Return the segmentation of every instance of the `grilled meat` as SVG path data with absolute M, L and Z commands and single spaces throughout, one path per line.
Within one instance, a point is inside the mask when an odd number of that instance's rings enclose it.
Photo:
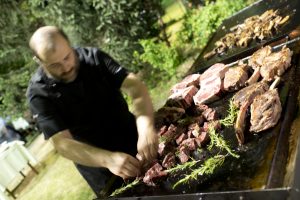
M 251 104 L 256 96 L 257 96 L 264 93 L 268 90 L 269 86 L 266 82 L 259 82 L 244 88 L 235 94 L 233 98 L 233 102 L 236 106 L 240 108 L 235 125 L 236 134 L 239 144 L 243 144 L 244 142 L 244 133 L 246 116 L 246 112 L 248 108 Z
M 169 95 L 168 99 L 165 105 L 177 107 L 181 108 L 186 109 L 192 105 L 193 101 L 193 96 L 197 93 L 198 89 L 198 88 L 193 85 L 183 89 L 179 89 L 174 93 L 170 96 Z
M 270 81 L 274 80 L 276 76 L 281 76 L 287 69 L 291 64 L 291 58 L 293 53 L 289 48 L 283 47 L 281 51 L 273 53 L 266 57 L 263 61 L 260 71 L 260 73 L 264 80 Z
M 243 64 L 244 65 L 240 65 L 233 67 L 229 68 L 229 70 L 225 73 L 224 84 L 224 90 L 227 91 L 232 92 L 237 90 L 243 87 L 248 78 L 248 75 L 246 70 L 245 69 L 247 65 Z
M 195 104 L 198 105 L 206 103 L 210 103 L 220 98 L 220 96 L 222 89 L 222 81 L 220 77 L 215 77 L 215 78 L 205 84 L 202 84 L 201 88 L 196 94 L 193 98 Z
M 186 77 L 180 82 L 174 85 L 171 89 L 171 93 L 175 93 L 180 90 L 186 88 L 190 86 L 194 86 L 199 87 L 200 75 L 201 74 L 191 74 Z
M 261 67 L 263 63 L 263 60 L 272 53 L 272 48 L 269 46 L 265 46 L 265 47 L 258 50 L 254 53 L 253 54 L 249 60 L 248 59 L 248 64 L 254 69 L 258 67 Z
M 240 107 L 246 102 L 252 102 L 255 96 L 262 94 L 266 91 L 267 91 L 269 87 L 267 83 L 263 81 L 261 82 L 259 82 L 244 88 L 237 92 L 233 97 L 233 102 L 235 106 Z
M 281 26 L 287 22 L 290 16 L 283 17 L 279 15 L 277 9 L 276 11 L 272 10 L 268 10 L 261 15 L 257 15 L 247 18 L 243 23 L 231 28 L 232 32 L 227 34 L 222 38 L 215 43 L 215 48 L 211 51 L 204 55 L 204 59 L 208 59 L 216 54 L 221 54 L 230 49 L 236 46 L 239 47 L 247 47 L 249 43 L 253 40 L 257 39 L 262 40 L 267 37 L 271 37 L 279 28 Z
M 200 89 L 193 98 L 196 105 L 199 105 L 205 103 L 209 103 L 218 99 L 220 94 L 223 89 L 223 79 L 227 70 L 230 68 L 222 63 L 218 63 L 212 66 L 203 73 L 200 78 Z
M 275 126 L 277 123 L 281 115 L 282 109 L 280 100 L 279 95 L 277 89 L 273 89 L 268 91 L 261 95 L 255 97 L 253 102 L 251 105 L 251 117 L 250 121 L 251 125 L 250 130 L 252 132 L 259 132 L 270 128 Z

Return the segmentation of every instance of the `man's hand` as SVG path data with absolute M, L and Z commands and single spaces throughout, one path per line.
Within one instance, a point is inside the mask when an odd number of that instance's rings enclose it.
M 154 130 L 153 115 L 153 108 L 151 100 L 146 87 L 137 77 L 137 76 L 131 73 L 127 76 L 122 85 L 121 89 L 132 98 L 133 112 L 136 118 L 136 122 L 139 136 L 137 147 L 138 152 L 137 157 L 143 163 L 151 161 L 157 156 L 158 142 L 158 137 Z
M 53 143 L 56 150 L 63 156 L 79 164 L 87 166 L 96 167 L 104 167 L 109 169 L 112 173 L 125 179 L 131 177 L 137 177 L 140 173 L 140 162 L 135 158 L 125 153 L 119 152 L 114 152 L 103 149 L 89 145 L 73 139 L 71 134 L 69 130 L 64 130 L 52 136 L 51 140 Z
M 128 154 L 120 152 L 112 152 L 112 153 L 110 156 L 111 159 L 107 162 L 106 167 L 114 174 L 123 178 L 124 179 L 126 179 L 130 177 L 135 177 L 140 175 L 140 167 L 141 167 L 140 163 L 137 159 L 133 157 Z
M 144 163 L 145 162 L 150 162 L 157 157 L 158 143 L 158 137 L 155 131 L 152 127 L 148 127 L 150 128 L 145 128 L 142 134 L 139 134 L 139 137 L 137 145 L 138 154 L 137 158 Z

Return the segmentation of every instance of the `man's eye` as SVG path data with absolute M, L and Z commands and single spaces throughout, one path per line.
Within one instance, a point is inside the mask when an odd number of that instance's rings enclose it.
M 68 60 L 69 59 L 69 55 L 65 57 L 64 60 Z

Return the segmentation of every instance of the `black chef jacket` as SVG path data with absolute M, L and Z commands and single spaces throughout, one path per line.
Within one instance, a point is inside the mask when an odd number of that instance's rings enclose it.
M 72 135 L 75 139 L 107 150 L 128 152 L 132 154 L 136 148 L 137 140 L 137 131 L 134 116 L 129 112 L 127 104 L 120 91 L 121 84 L 129 72 L 122 67 L 109 56 L 103 52 L 96 48 L 74 48 L 79 58 L 80 64 L 77 78 L 73 82 L 67 83 L 59 82 L 46 76 L 46 75 L 40 66 L 32 78 L 29 85 L 27 93 L 30 109 L 33 115 L 37 120 L 38 126 L 43 133 L 46 139 L 63 130 L 69 129 Z

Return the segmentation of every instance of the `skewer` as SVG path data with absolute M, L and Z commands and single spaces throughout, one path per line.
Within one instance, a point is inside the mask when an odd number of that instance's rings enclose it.
M 300 41 L 300 37 L 297 37 L 289 41 L 283 43 L 276 46 L 272 47 L 272 51 L 275 51 L 283 47 L 283 46 L 287 46 L 289 45 L 297 42 Z M 244 58 L 228 64 L 225 65 L 229 67 L 230 67 L 235 65 L 238 64 L 238 62 L 242 61 L 242 62 L 246 61 L 250 58 L 252 57 L 250 56 L 248 56 Z

